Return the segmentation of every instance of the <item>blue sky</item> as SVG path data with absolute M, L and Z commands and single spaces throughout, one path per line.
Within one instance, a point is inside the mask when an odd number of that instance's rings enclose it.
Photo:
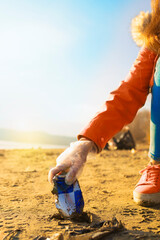
M 131 19 L 137 15 L 141 11 L 150 11 L 150 1 L 148 0 L 76 0 L 26 0 L 0 1 L 0 81 L 1 85 L 0 90 L 0 99 L 1 103 L 0 112 L 0 128 L 6 128 L 30 131 L 30 130 L 43 131 L 53 134 L 75 136 L 96 112 L 107 98 L 109 92 L 117 87 L 120 81 L 124 79 L 137 55 L 139 50 L 136 46 L 131 37 L 130 28 Z

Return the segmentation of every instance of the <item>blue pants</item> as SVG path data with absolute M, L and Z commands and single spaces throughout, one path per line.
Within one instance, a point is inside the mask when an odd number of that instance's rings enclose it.
M 154 77 L 154 84 L 152 89 L 152 93 L 151 110 L 151 114 L 150 131 L 150 144 L 149 157 L 157 161 L 160 161 L 160 57 L 157 62 Z

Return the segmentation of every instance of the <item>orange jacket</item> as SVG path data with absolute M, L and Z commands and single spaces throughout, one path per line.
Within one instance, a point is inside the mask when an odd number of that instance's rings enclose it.
M 144 105 L 147 96 L 149 92 L 149 88 L 153 85 L 153 78 L 155 66 L 157 59 L 156 54 L 152 52 L 146 48 L 142 48 L 139 53 L 138 56 L 125 80 L 121 82 L 120 86 L 115 91 L 111 92 L 108 99 L 105 103 L 102 108 L 93 118 L 88 124 L 80 133 L 78 136 L 78 140 L 79 138 L 84 137 L 91 140 L 95 142 L 99 150 L 105 147 L 106 143 L 118 132 L 123 128 L 123 126 L 128 124 L 132 121 L 136 114 L 139 108 L 140 108 Z

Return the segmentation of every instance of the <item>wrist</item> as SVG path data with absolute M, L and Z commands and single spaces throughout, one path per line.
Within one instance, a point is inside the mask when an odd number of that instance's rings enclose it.
M 83 142 L 84 145 L 85 143 L 87 147 L 88 145 L 88 154 L 90 152 L 94 153 L 98 153 L 99 152 L 99 148 L 98 147 L 93 141 L 88 139 L 84 137 L 83 137 L 79 139 L 79 142 Z

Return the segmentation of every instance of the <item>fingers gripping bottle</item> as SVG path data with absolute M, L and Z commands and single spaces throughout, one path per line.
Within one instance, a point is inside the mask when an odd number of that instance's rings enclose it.
M 55 203 L 56 207 L 62 216 L 66 218 L 73 218 L 77 217 L 82 214 L 84 206 L 84 202 L 83 197 L 79 184 L 77 180 L 72 184 L 71 185 L 67 185 L 65 182 L 65 175 L 67 174 L 62 174 L 60 175 L 56 175 L 53 179 L 54 186 L 52 192 L 54 194 L 56 194 L 57 198 L 56 197 Z

